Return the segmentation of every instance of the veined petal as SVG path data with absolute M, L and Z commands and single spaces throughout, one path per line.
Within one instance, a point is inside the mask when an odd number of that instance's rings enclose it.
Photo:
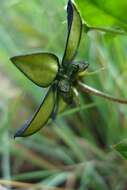
M 59 102 L 59 104 L 58 113 L 62 113 L 66 108 L 68 105 L 63 99 L 60 95 Z
M 66 67 L 66 65 L 67 63 L 72 61 L 74 58 L 77 52 L 79 45 L 81 37 L 82 29 L 82 21 L 79 13 L 77 9 L 73 3 L 69 0 L 68 2 L 67 11 L 68 30 L 68 34 L 67 39 L 66 46 L 63 58 L 63 60 L 62 64 Z
M 58 114 L 62 113 L 66 108 L 67 107 L 67 103 L 63 100 L 62 96 L 57 92 L 56 96 L 55 105 L 54 109 L 52 113 L 52 116 L 51 116 L 54 121 L 57 115 Z
M 55 93 L 52 88 L 53 87 L 51 87 L 48 92 L 43 101 L 35 113 L 30 120 L 26 123 L 16 132 L 15 137 L 24 137 L 29 136 L 33 134 L 42 128 L 47 122 L 51 116 L 52 113 L 54 109 L 55 103 Z
M 50 85 L 52 83 L 56 76 L 58 71 L 59 66 L 59 62 L 57 56 L 53 55 L 55 54 L 47 53 L 36 53 L 34 54 L 24 55 L 12 57 L 10 60 L 15 64 L 18 69 L 22 72 L 32 81 L 37 85 L 41 87 L 46 87 Z

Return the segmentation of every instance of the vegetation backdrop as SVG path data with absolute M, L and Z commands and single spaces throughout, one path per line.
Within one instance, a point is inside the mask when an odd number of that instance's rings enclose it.
M 13 135 L 17 129 L 25 122 L 34 111 L 41 101 L 47 91 L 38 87 L 26 78 L 14 66 L 8 58 L 16 55 L 42 51 L 49 51 L 54 53 L 61 57 L 63 54 L 66 38 L 66 14 L 65 7 L 67 0 L 45 0 L 1 0 L 0 19 L 0 145 L 0 168 L 1 184 L 8 186 L 9 181 L 14 181 L 11 185 L 17 189 L 36 189 L 39 187 L 29 184 L 36 184 L 40 185 L 41 189 L 55 189 L 56 186 L 58 189 L 99 190 L 127 190 L 127 163 L 114 148 L 114 145 L 127 137 L 127 106 L 111 102 L 102 98 L 86 94 L 80 94 L 80 98 L 81 106 L 72 109 L 68 109 L 62 114 L 57 117 L 56 122 L 51 121 L 39 132 L 31 137 L 25 138 L 13 139 Z M 127 98 L 127 35 L 126 37 L 127 23 L 126 18 L 127 2 L 123 2 L 119 0 L 105 0 L 101 1 L 97 0 L 92 1 L 88 0 L 75 0 L 82 17 L 94 30 L 90 30 L 87 34 L 83 32 L 79 53 L 79 59 L 88 60 L 89 64 L 89 75 L 83 78 L 85 83 L 110 94 L 120 97 Z M 100 27 L 100 30 L 95 30 L 95 27 Z M 108 29 L 108 32 L 104 32 Z

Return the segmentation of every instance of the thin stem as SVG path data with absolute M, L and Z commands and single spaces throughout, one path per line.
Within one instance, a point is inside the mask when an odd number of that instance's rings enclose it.
M 125 35 L 126 34 L 125 31 L 118 29 L 107 28 L 99 27 L 92 27 L 92 26 L 88 29 L 93 30 L 98 30 L 103 32 L 107 32 L 116 34 Z
M 104 67 L 101 68 L 100 68 L 94 71 L 88 71 L 86 70 L 78 74 L 79 77 L 89 76 L 97 74 L 100 72 L 106 70 L 104 69 L 108 69 Z
M 110 28 L 106 27 L 108 28 L 104 27 L 99 27 L 86 25 L 86 23 L 84 23 L 85 33 L 86 31 L 95 30 L 105 32 L 117 34 L 122 35 L 126 35 L 126 32 L 125 31 L 120 29 Z
M 112 101 L 123 104 L 127 104 L 127 100 L 114 97 L 115 96 L 110 96 L 109 94 L 105 93 L 104 93 L 89 86 L 79 81 L 78 84 L 78 86 L 79 90 L 85 93 L 88 93 L 94 95 L 99 96 Z

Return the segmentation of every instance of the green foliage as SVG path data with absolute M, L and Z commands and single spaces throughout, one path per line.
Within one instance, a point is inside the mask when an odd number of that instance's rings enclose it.
M 127 158 L 127 140 L 124 140 L 119 143 L 113 146 L 113 148 L 119 152 L 126 160 Z
M 76 2 L 80 11 L 85 22 L 92 27 L 97 27 L 101 29 L 107 27 L 107 29 L 110 28 L 109 31 L 110 31 L 112 27 L 113 32 L 114 31 L 119 32 L 127 31 L 127 22 L 126 18 L 127 2 L 125 1 L 106 0 L 101 1 L 97 0 L 86 0 L 84 1 L 80 0 L 76 0 Z

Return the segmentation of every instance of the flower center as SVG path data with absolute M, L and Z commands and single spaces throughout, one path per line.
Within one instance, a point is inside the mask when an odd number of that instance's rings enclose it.
M 71 104 L 73 101 L 73 94 L 72 90 L 77 78 L 78 73 L 83 72 L 88 66 L 89 65 L 84 62 L 71 62 L 73 63 L 68 63 L 67 67 L 65 69 L 62 65 L 59 69 L 59 70 L 56 80 L 56 87 L 59 93 L 61 94 L 63 98 L 66 102 Z

